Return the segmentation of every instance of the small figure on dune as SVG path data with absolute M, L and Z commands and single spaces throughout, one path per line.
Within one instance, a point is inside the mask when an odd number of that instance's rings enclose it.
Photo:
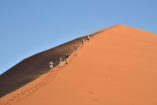
M 66 64 L 68 64 L 68 62 L 69 56 L 67 52 L 65 56 Z
M 60 57 L 59 61 L 59 65 L 61 68 L 62 64 L 62 57 Z
M 49 66 L 51 70 L 52 73 L 54 67 L 53 66 L 53 62 L 51 61 L 49 62 Z
M 84 46 L 84 39 L 82 39 L 82 43 Z
M 75 55 L 77 55 L 77 48 L 75 48 Z
M 88 34 L 87 38 L 88 42 L 90 40 L 90 36 Z

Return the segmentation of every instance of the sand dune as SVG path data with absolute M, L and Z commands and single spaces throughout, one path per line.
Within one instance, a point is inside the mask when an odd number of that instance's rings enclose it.
M 156 105 L 157 103 L 157 52 L 157 34 L 156 34 L 124 25 L 118 25 L 113 27 L 95 34 L 91 40 L 86 42 L 84 46 L 78 45 L 79 49 L 77 57 L 71 51 L 70 62 L 68 65 L 64 65 L 62 68 L 56 67 L 54 72 L 41 73 L 39 78 L 31 82 L 27 83 L 22 87 L 0 98 L 0 105 L 6 105 L 10 104 L 17 105 L 77 105 Z M 46 53 L 41 59 L 48 55 Z M 48 71 L 48 68 L 42 68 Z M 21 66 L 25 64 L 25 61 Z M 35 74 L 31 74 L 32 77 Z M 53 51 L 49 53 L 50 55 Z
M 83 36 L 83 37 L 78 38 L 66 43 L 56 47 L 39 53 L 29 57 L 25 59 L 7 71 L 1 75 L 0 76 L 0 97 L 2 97 L 7 94 L 13 91 L 30 82 L 41 76 L 41 75 L 46 73 L 51 70 L 50 69 L 48 65 L 50 61 L 53 61 L 55 67 L 56 65 L 57 67 L 59 60 L 59 59 L 61 56 L 64 61 L 65 57 L 65 53 L 68 53 L 69 55 L 77 48 L 81 45 L 81 42 L 82 38 L 85 39 L 87 39 L 87 36 Z M 94 34 L 89 35 L 92 37 L 93 37 Z

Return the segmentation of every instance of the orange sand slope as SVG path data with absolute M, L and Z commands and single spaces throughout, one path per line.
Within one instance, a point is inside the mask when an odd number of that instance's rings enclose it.
M 103 32 L 99 33 L 91 39 L 91 41 L 85 43 L 84 47 L 80 49 L 77 56 L 73 55 L 69 64 L 65 65 L 61 68 L 56 68 L 55 72 L 47 74 L 49 77 L 49 83 L 41 88 L 34 92 L 26 98 L 21 96 L 20 100 L 13 105 L 157 105 L 157 34 L 134 28 L 123 25 L 119 25 L 108 30 L 104 30 Z M 21 88 L 27 89 L 31 84 L 29 84 Z M 36 84 L 41 80 L 39 79 L 31 83 Z M 9 95 L 3 97 L 7 100 Z M 13 93 L 15 94 L 20 90 L 17 90 Z M 55 74 L 55 78 L 52 78 L 54 74 Z

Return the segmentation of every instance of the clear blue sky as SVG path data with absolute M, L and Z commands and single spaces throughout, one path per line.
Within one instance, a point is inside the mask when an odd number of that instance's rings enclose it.
M 157 0 L 0 0 L 0 73 L 1 73 L 8 69 L 26 57 L 36 53 L 47 49 L 63 43 L 70 40 L 83 35 L 94 32 L 100 29 L 116 24 L 123 24 L 139 28 L 156 33 L 157 33 Z

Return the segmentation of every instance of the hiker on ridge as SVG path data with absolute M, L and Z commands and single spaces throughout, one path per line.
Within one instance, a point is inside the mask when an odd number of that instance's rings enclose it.
M 82 43 L 84 46 L 84 39 L 82 39 Z
M 66 64 L 68 64 L 68 62 L 69 56 L 67 52 L 65 56 Z
M 51 72 L 52 72 L 54 67 L 53 66 L 53 62 L 51 60 L 49 63 L 49 67 L 51 68 Z
M 88 42 L 90 40 L 90 36 L 88 34 L 87 38 Z
M 62 64 L 62 57 L 60 57 L 59 61 L 59 65 L 61 68 Z
M 75 55 L 77 55 L 77 48 L 75 48 Z

